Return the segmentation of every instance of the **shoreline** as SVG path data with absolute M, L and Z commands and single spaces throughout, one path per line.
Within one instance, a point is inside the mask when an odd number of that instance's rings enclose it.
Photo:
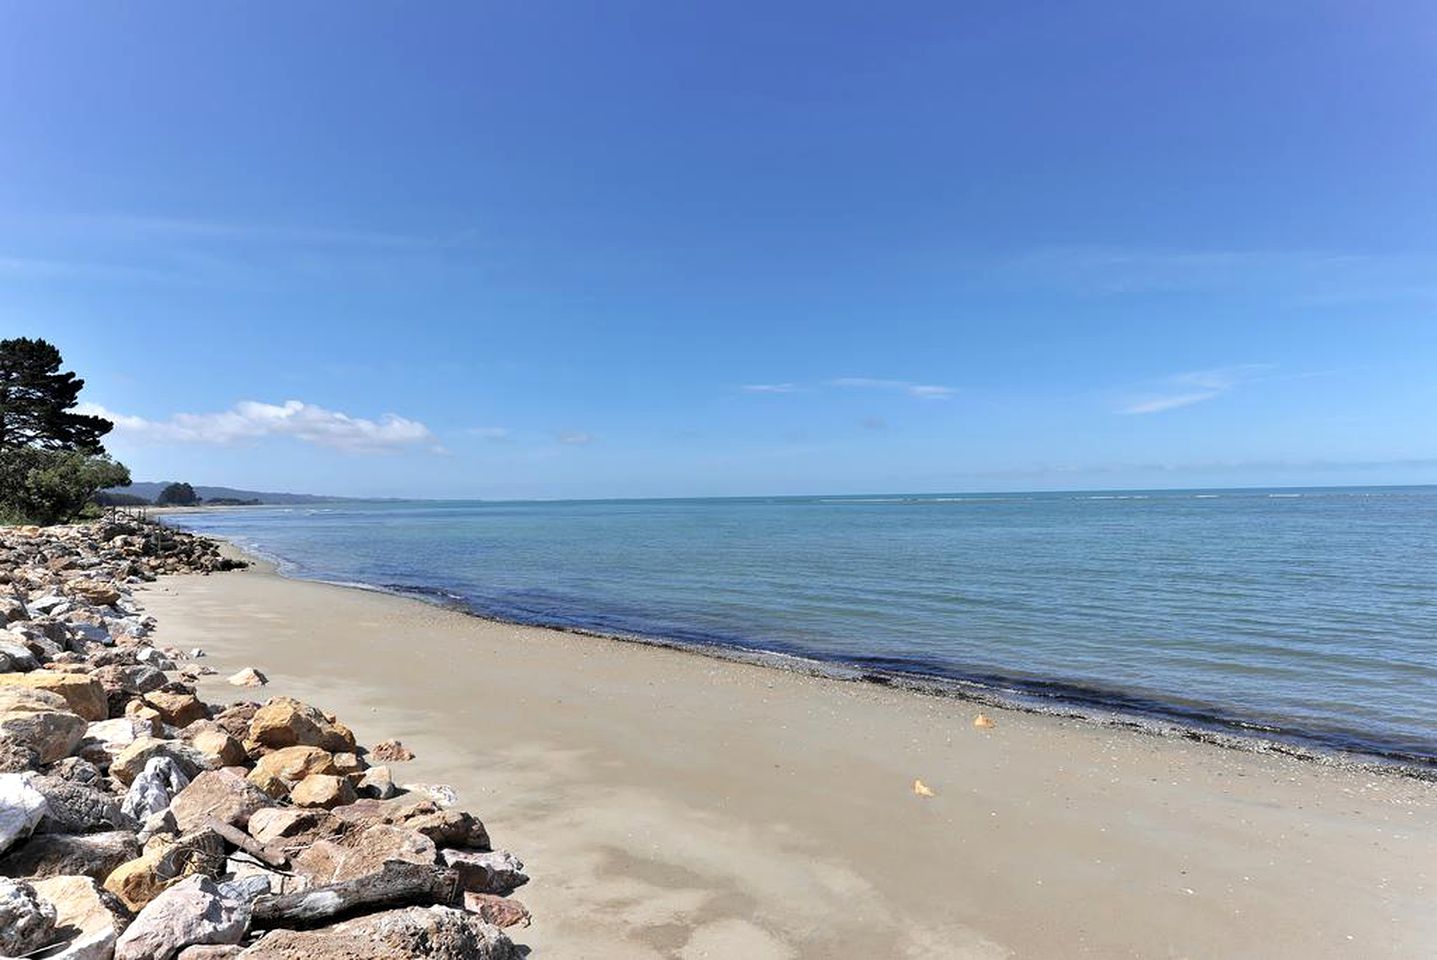
M 236 556 L 281 578 L 397 597 L 452 611 L 492 624 L 550 630 L 597 640 L 668 649 L 703 658 L 750 665 L 840 682 L 867 684 L 928 696 L 1023 712 L 1069 718 L 1103 727 L 1165 738 L 1193 740 L 1243 752 L 1280 754 L 1316 764 L 1437 782 L 1437 756 L 1418 755 L 1377 746 L 1342 746 L 1343 737 L 1274 728 L 1213 713 L 1193 711 L 1155 701 L 1139 707 L 1135 696 L 1054 680 L 1007 678 L 983 679 L 868 666 L 860 662 L 838 659 L 829 660 L 734 642 L 695 640 L 611 631 L 544 621 L 509 618 L 478 609 L 462 597 L 439 590 L 324 579 L 285 571 L 295 564 L 258 548 L 244 546 L 225 536 L 207 532 L 201 535 L 223 544 Z
M 294 579 L 260 568 L 217 577 L 170 578 L 145 591 L 162 639 L 180 646 L 204 645 L 221 673 L 252 665 L 270 674 L 269 694 L 293 695 L 351 717 L 360 736 L 399 736 L 420 754 L 410 765 L 415 779 L 444 779 L 477 804 L 476 813 L 521 849 L 534 881 L 524 891 L 536 922 L 523 933 L 535 957 L 682 958 L 737 956 L 777 960 L 841 955 L 912 957 L 1420 957 L 1437 937 L 1426 864 L 1437 860 L 1437 793 L 1427 781 L 1171 737 L 1145 736 L 1068 717 L 984 706 L 997 726 L 974 730 L 975 703 L 735 662 L 659 647 L 497 622 L 392 594 Z M 914 795 L 917 778 L 935 795 Z

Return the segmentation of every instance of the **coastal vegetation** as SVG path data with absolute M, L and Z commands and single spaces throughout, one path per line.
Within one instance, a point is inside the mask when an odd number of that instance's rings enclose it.
M 0 522 L 50 524 L 71 521 L 95 505 L 95 496 L 101 489 L 127 486 L 130 481 L 128 469 L 107 456 L 100 439 L 114 427 L 106 418 L 75 411 L 85 382 L 70 371 L 63 371 L 61 354 L 56 347 L 43 339 L 14 338 L 0 341 Z

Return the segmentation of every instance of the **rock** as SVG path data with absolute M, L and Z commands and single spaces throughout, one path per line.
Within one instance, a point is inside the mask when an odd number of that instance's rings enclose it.
M 24 603 L 17 597 L 0 595 L 0 624 L 18 621 L 28 620 L 30 616 Z
M 99 785 L 105 776 L 96 765 L 78 756 L 68 756 L 48 767 L 48 775 L 73 782 L 94 786 Z
M 372 759 L 382 763 L 391 763 L 412 760 L 416 755 L 397 739 L 385 739 L 377 744 L 370 750 L 369 755 Z
M 30 884 L 24 881 L 0 878 L 0 957 L 14 957 L 23 956 L 48 943 L 52 938 L 56 920 L 56 911 L 54 906 L 41 898 Z
M 141 738 L 152 738 L 157 730 L 155 721 L 126 717 L 90 723 L 87 727 L 81 740 L 75 750 L 78 755 L 101 767 L 108 768 L 116 757 L 129 745 Z
M 45 953 L 46 960 L 109 960 L 113 955 L 114 945 L 123 923 L 111 896 L 100 890 L 93 879 L 87 876 L 55 876 L 33 882 L 32 886 L 40 897 L 54 906 L 56 913 L 55 936 L 63 938 L 63 949 L 58 953 Z
M 196 647 L 191 649 L 189 652 L 189 657 L 196 659 L 206 657 L 206 652 L 201 648 Z
M 503 931 L 474 914 L 443 906 L 405 908 L 374 913 L 319 930 L 303 932 L 284 930 L 273 931 L 240 954 L 241 960 L 419 960 L 520 960 L 521 955 Z
M 0 773 L 19 773 L 36 771 L 42 766 L 39 754 L 30 746 L 11 736 L 0 734 Z
M 150 666 L 161 671 L 172 671 L 176 669 L 176 665 L 172 659 L 164 653 L 152 647 L 143 647 L 137 652 L 136 657 L 139 662 Z
M 405 791 L 427 798 L 441 808 L 448 808 L 458 805 L 458 794 L 451 786 L 444 784 L 411 783 L 402 785 Z
M 220 767 L 242 765 L 247 758 L 241 743 L 220 728 L 208 730 L 201 730 L 190 739 L 191 745 L 208 759 L 214 765 Z
M 48 690 L 0 687 L 0 740 L 12 741 L 34 754 L 41 765 L 53 763 L 66 756 L 77 747 L 86 730 L 85 720 L 75 713 L 63 697 Z
M 437 860 L 437 850 L 432 841 L 422 835 L 403 828 L 387 825 L 376 825 L 352 836 L 345 837 L 341 843 L 323 840 L 316 841 L 294 859 L 295 868 L 305 873 L 318 885 L 348 881 L 379 873 L 386 861 L 400 860 L 423 865 L 434 865 Z
M 225 868 L 225 842 L 213 830 L 201 829 L 174 839 L 157 836 L 148 841 L 141 856 L 120 865 L 104 881 L 104 888 L 116 896 L 132 911 L 140 910 L 166 889 L 191 875 L 218 876 Z
M 296 844 L 312 842 L 322 837 L 339 833 L 343 823 L 325 810 L 288 807 L 269 807 L 254 811 L 247 828 L 251 836 L 262 844 L 269 844 L 276 841 L 292 841 Z M 287 842 L 281 846 L 291 846 Z
M 170 807 L 181 830 L 187 831 L 199 828 L 211 817 L 241 829 L 247 829 L 253 814 L 273 804 L 270 798 L 233 769 L 203 771 L 173 798 Z
M 439 851 L 440 862 L 457 871 L 463 890 L 482 893 L 505 894 L 529 881 L 523 871 L 523 864 L 512 854 L 505 851 L 479 852 L 466 850 L 444 849 Z
M 268 678 L 260 671 L 252 667 L 246 667 L 227 678 L 227 683 L 237 686 L 250 687 L 258 687 L 268 684 Z
M 459 847 L 487 851 L 491 849 L 490 839 L 482 822 L 466 811 L 450 810 L 437 810 L 431 813 L 416 812 L 402 820 L 403 825 L 430 838 L 436 845 L 444 847 Z
M 170 757 L 156 756 L 149 760 L 144 770 L 131 784 L 122 807 L 125 812 L 138 821 L 143 821 L 153 814 L 167 809 L 176 795 L 189 785 L 190 779 Z
M 66 598 L 53 594 L 47 595 L 29 600 L 27 606 L 31 617 L 60 616 L 70 608 L 71 604 Z
M 357 754 L 344 752 L 333 754 L 331 772 L 337 775 L 348 777 L 352 780 L 357 779 L 367 765 Z
M 47 810 L 36 832 L 60 834 L 82 834 L 114 830 L 136 830 L 140 823 L 124 812 L 121 800 L 100 787 L 49 776 L 31 777 L 30 785 L 45 797 Z
M 40 665 L 34 655 L 26 645 L 20 642 L 6 639 L 0 639 L 0 673 L 11 672 L 26 672 L 38 669 Z
M 164 674 L 153 666 L 135 663 L 111 663 L 94 669 L 90 675 L 105 689 L 109 714 L 113 716 L 122 715 L 129 702 L 143 694 L 158 690 L 167 682 Z
M 212 880 L 197 876 L 186 879 L 160 894 L 144 908 L 119 938 L 115 949 L 114 960 L 171 960 L 186 946 L 208 944 L 238 944 L 248 930 L 249 911 L 247 906 L 222 897 Z
M 72 581 L 68 586 L 69 592 L 73 595 L 77 596 L 89 604 L 97 606 L 109 606 L 120 600 L 122 593 L 112 584 L 90 581 Z
M 176 960 L 230 960 L 241 955 L 243 951 L 242 947 L 236 944 L 229 945 L 195 945 L 187 947 L 176 955 Z
M 254 714 L 260 709 L 260 704 L 252 701 L 239 701 L 226 707 L 213 717 L 213 721 L 219 729 L 223 730 L 237 740 L 244 742 L 249 738 L 249 726 Z
M 147 817 L 137 835 L 141 844 L 148 843 L 150 839 L 157 836 L 177 837 L 180 833 L 180 829 L 173 813 L 169 808 L 152 814 Z
M 183 772 L 192 779 L 207 767 L 208 761 L 190 745 L 176 741 L 159 739 L 151 737 L 142 737 L 124 747 L 111 763 L 110 774 L 127 787 L 143 771 L 149 760 L 156 756 L 166 756 L 175 761 Z
M 346 778 L 328 774 L 310 774 L 290 790 L 289 800 L 297 806 L 329 809 L 351 803 L 357 798 L 353 787 Z
M 353 734 L 347 727 L 312 706 L 287 697 L 275 697 L 254 713 L 249 726 L 249 740 L 266 748 L 275 749 L 297 745 L 316 746 L 331 752 L 354 752 L 356 746 Z
M 468 891 L 464 895 L 464 906 L 466 910 L 477 915 L 487 922 L 503 928 L 519 925 L 527 927 L 531 921 L 531 914 L 523 904 L 516 900 L 491 894 Z
M 0 674 L 0 687 L 7 686 L 43 690 L 58 694 L 64 698 L 72 712 L 87 720 L 98 721 L 108 718 L 108 709 L 105 692 L 99 683 L 89 676 L 64 673 L 51 670 L 37 670 L 26 673 L 10 673 Z
M 31 785 L 31 775 L 15 773 L 0 774 L 0 853 L 4 853 L 17 841 L 29 835 L 38 825 L 48 810 L 45 797 Z
M 272 797 L 280 800 L 289 793 L 292 785 L 313 774 L 335 773 L 332 753 L 313 746 L 292 746 L 275 750 L 260 757 L 248 777 L 251 782 Z
M 356 785 L 357 792 L 363 797 L 384 800 L 392 798 L 397 792 L 388 766 L 377 766 L 367 769 Z
M 0 875 L 12 877 L 45 878 L 67 875 L 81 875 L 101 882 L 122 863 L 140 856 L 142 847 L 134 834 L 123 830 L 83 835 L 37 834 L 0 857 Z
M 208 711 L 204 703 L 193 694 L 170 693 L 163 691 L 155 691 L 144 695 L 144 702 L 158 711 L 162 721 L 176 727 L 184 727 L 195 721 L 208 718 Z

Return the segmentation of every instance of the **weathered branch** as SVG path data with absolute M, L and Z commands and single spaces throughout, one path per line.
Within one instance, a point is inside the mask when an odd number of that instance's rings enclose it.
M 429 865 L 397 860 L 384 861 L 380 871 L 357 879 L 314 888 L 301 892 L 260 897 L 253 903 L 252 924 L 256 928 L 301 927 L 324 924 L 344 915 L 376 908 L 417 904 L 449 903 L 455 895 L 458 884 L 456 872 Z

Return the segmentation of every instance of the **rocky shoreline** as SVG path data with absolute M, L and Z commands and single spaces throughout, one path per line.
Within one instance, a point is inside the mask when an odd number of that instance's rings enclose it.
M 245 564 L 222 554 L 214 541 L 121 516 L 95 523 L 55 528 L 0 528 L 0 956 L 100 960 L 247 958 L 466 958 L 512 960 L 523 955 L 501 928 L 528 924 L 528 911 L 508 894 L 528 880 L 517 857 L 493 848 L 484 825 L 443 785 L 399 784 L 392 766 L 413 756 L 395 740 L 364 748 L 335 716 L 288 697 L 210 705 L 196 695 L 195 681 L 210 673 L 201 650 L 156 649 L 147 639 L 154 625 L 131 594 L 133 585 L 167 574 L 222 572 Z M 264 675 L 251 667 L 228 678 L 235 687 L 262 687 Z

